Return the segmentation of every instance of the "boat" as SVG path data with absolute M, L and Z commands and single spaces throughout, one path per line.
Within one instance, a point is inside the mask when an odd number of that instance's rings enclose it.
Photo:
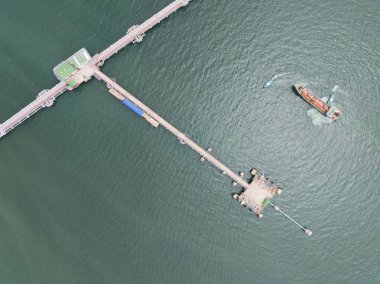
M 263 85 L 263 89 L 264 88 L 268 87 L 273 84 L 274 80 L 278 78 L 278 75 L 276 75 L 273 77 Z
M 294 84 L 294 88 L 298 95 L 299 95 L 307 102 L 315 108 L 320 112 L 326 116 L 334 120 L 334 121 L 339 119 L 341 115 L 341 111 L 336 107 L 328 104 L 318 97 L 314 95 L 305 87 L 299 84 Z

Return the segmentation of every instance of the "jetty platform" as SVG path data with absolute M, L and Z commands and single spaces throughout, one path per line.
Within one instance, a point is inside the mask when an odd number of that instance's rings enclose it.
M 279 195 L 282 193 L 282 189 L 274 184 L 267 178 L 262 174 L 260 174 L 255 168 L 251 172 L 253 178 L 248 188 L 243 189 L 243 191 L 239 194 L 234 194 L 233 198 L 239 201 L 242 205 L 246 207 L 256 214 L 259 218 L 263 218 L 263 213 L 264 208 L 270 204 L 270 201 L 276 194 Z

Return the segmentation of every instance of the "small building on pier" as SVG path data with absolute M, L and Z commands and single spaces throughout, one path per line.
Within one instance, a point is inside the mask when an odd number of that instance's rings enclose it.
M 94 73 L 93 68 L 95 67 L 91 63 L 92 58 L 86 49 L 82 48 L 77 52 L 73 55 L 64 61 L 54 67 L 53 71 L 58 80 L 66 82 L 69 90 L 74 89 L 82 83 L 88 81 L 92 77 Z

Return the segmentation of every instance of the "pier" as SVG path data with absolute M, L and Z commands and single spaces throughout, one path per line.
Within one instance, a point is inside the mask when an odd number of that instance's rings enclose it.
M 168 17 L 179 9 L 189 4 L 190 0 L 178 0 L 173 2 L 165 8 L 150 18 L 140 25 L 135 25 L 128 29 L 127 34 L 123 37 L 96 56 L 98 65 L 103 65 L 104 61 L 132 42 L 133 43 L 141 42 L 143 39 L 147 31 L 152 28 L 163 20 Z
M 186 144 L 196 152 L 202 157 L 203 157 L 217 168 L 222 172 L 230 177 L 234 181 L 244 188 L 249 188 L 249 183 L 218 160 L 209 152 L 197 144 L 193 141 L 187 136 L 147 106 L 106 75 L 99 70 L 95 71 L 95 77 L 107 84 L 107 87 L 116 90 L 122 97 L 127 99 L 139 108 L 145 113 L 156 121 L 171 133 L 178 138 L 178 139 L 182 144 Z
M 281 212 L 278 207 L 273 205 L 270 201 L 276 194 L 280 194 L 281 190 L 262 177 L 260 179 L 256 170 L 252 170 L 253 179 L 250 183 L 244 179 L 244 173 L 237 174 L 217 159 L 211 153 L 211 149 L 205 149 L 192 140 L 184 133 L 179 130 L 109 77 L 100 70 L 106 60 L 117 53 L 123 48 L 131 43 L 137 43 L 142 41 L 147 31 L 175 12 L 179 9 L 189 4 L 190 0 L 176 0 L 156 14 L 140 25 L 135 25 L 128 29 L 126 35 L 121 38 L 100 53 L 92 56 L 85 48 L 82 48 L 67 59 L 55 66 L 53 70 L 56 77 L 60 82 L 52 88 L 41 91 L 35 100 L 6 121 L 0 125 L 0 137 L 4 136 L 34 114 L 43 108 L 52 106 L 56 98 L 64 92 L 73 90 L 94 77 L 100 81 L 104 82 L 112 95 L 120 101 L 125 106 L 142 118 L 155 128 L 161 126 L 175 136 L 181 144 L 186 145 L 196 152 L 199 156 L 201 161 L 207 161 L 231 179 L 233 185 L 238 185 L 243 188 L 243 193 L 233 195 L 242 205 L 246 206 L 258 216 L 262 218 L 262 213 L 267 204 L 271 204 L 276 210 Z
M 0 125 L 0 138 L 7 134 L 16 127 L 43 108 L 52 106 L 56 98 L 67 90 L 72 90 L 78 87 L 92 78 L 96 70 L 103 65 L 105 61 L 131 43 L 137 43 L 142 41 L 146 32 L 181 8 L 189 4 L 190 0 L 176 0 L 140 25 L 135 25 L 128 29 L 126 35 L 121 38 L 100 53 L 92 56 L 83 48 L 66 60 L 54 67 L 54 74 L 61 82 L 49 90 L 42 90 L 37 96 L 36 100 L 31 103 Z
M 36 100 L 32 102 L 17 113 L 11 117 L 2 124 L 0 124 L 0 137 L 5 135 L 26 120 L 41 109 L 45 107 L 49 107 L 53 104 L 55 99 L 67 89 L 66 82 L 61 82 L 49 90 L 43 90 L 37 95 Z

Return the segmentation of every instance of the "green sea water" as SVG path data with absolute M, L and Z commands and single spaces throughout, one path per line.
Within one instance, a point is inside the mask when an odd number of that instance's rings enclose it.
M 126 109 L 109 94 L 104 84 L 94 80 L 59 98 L 53 107 L 40 112 L 0 140 L 0 284 L 30 283 L 380 283 L 380 220 L 378 211 L 380 190 L 380 2 L 376 0 L 292 1 L 213 0 L 195 0 L 147 33 L 143 43 L 129 46 L 106 62 L 103 71 L 201 145 L 213 148 L 214 155 L 236 172 L 258 168 L 285 191 L 274 201 L 292 217 L 313 230 L 313 236 L 309 238 L 291 222 L 268 207 L 261 221 L 230 197 L 237 190 L 227 178 L 207 163 L 201 163 L 198 156 L 162 128 L 155 129 Z M 43 89 L 53 87 L 57 82 L 51 70 L 54 66 L 84 46 L 92 55 L 102 50 L 119 38 L 133 25 L 140 23 L 171 2 L 167 0 L 94 1 L 0 0 L 0 122 L 4 121 L 32 100 Z M 342 119 L 336 123 L 315 125 L 307 112 L 311 108 L 290 89 L 294 83 L 303 83 L 321 97 L 328 96 L 334 86 L 339 85 L 334 103 L 342 110 Z M 281 74 L 269 88 L 262 89 L 263 84 L 277 74 Z

